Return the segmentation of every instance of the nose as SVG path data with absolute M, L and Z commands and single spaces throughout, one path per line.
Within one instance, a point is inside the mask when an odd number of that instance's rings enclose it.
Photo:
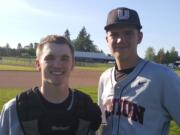
M 118 45 L 120 43 L 122 39 L 119 37 L 118 36 L 117 40 Z
M 124 41 L 125 39 L 125 35 L 122 33 L 118 33 L 116 41 L 117 43 L 118 44 Z
M 58 68 L 62 66 L 62 61 L 58 59 L 56 59 L 53 64 L 54 67 Z

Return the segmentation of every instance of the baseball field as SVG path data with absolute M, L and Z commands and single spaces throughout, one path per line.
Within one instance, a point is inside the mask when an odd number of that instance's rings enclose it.
M 0 65 L 0 111 L 2 108 L 3 104 L 13 97 L 18 93 L 23 90 L 25 90 L 34 86 L 39 86 L 41 81 L 40 78 L 40 73 L 35 71 L 34 67 L 30 67 L 18 66 Z M 87 93 L 88 94 L 92 97 L 94 101 L 97 101 L 97 90 L 98 80 L 100 75 L 107 67 L 102 66 L 99 66 L 95 67 L 76 67 L 72 73 L 72 75 L 70 79 L 70 85 L 72 88 L 76 88 Z M 172 121 L 169 135 L 180 135 L 180 128 L 175 124 L 177 123 L 173 122 Z M 177 72 L 180 76 L 180 71 L 176 71 Z

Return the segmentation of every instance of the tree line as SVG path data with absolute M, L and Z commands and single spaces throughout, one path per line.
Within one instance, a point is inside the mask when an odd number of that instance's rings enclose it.
M 74 47 L 76 51 L 91 52 L 96 52 L 103 53 L 103 51 L 99 49 L 98 49 L 97 45 L 94 44 L 93 40 L 91 40 L 91 37 L 89 33 L 88 34 L 85 27 L 83 27 L 78 34 L 76 39 L 71 39 L 71 35 L 69 30 L 67 28 L 65 31 L 63 36 L 65 36 L 69 42 L 71 42 Z M 178 51 L 176 51 L 175 47 L 173 47 L 169 50 L 165 51 L 162 47 L 157 53 L 156 55 L 155 50 L 153 47 L 148 47 L 145 53 L 145 59 L 159 63 L 164 64 L 173 63 L 176 61 L 180 60 L 180 58 L 178 54 Z M 29 45 L 25 45 L 24 48 L 21 43 L 18 43 L 16 49 L 12 49 L 8 43 L 3 47 L 0 47 L 0 56 L 4 56 L 19 57 L 35 57 L 35 51 L 37 47 L 38 43 L 37 42 L 35 43 L 30 43 Z
M 89 33 L 88 34 L 85 27 L 83 27 L 78 34 L 76 39 L 71 39 L 71 35 L 68 29 L 66 29 L 63 36 L 65 36 L 69 42 L 71 42 L 74 47 L 74 48 L 76 51 L 91 52 L 96 52 L 103 53 L 103 51 L 98 48 L 97 45 L 94 44 L 93 40 L 91 40 L 91 37 Z M 0 56 L 5 56 L 28 57 L 35 57 L 35 51 L 37 47 L 38 43 L 37 42 L 35 43 L 31 43 L 28 45 L 23 46 L 21 43 L 19 43 L 17 44 L 17 48 L 14 49 L 10 47 L 9 43 L 7 43 L 4 47 L 0 47 Z
M 176 61 L 180 61 L 180 58 L 178 54 L 178 51 L 176 51 L 175 47 L 173 47 L 169 50 L 165 51 L 163 48 L 159 49 L 159 50 L 156 55 L 155 50 L 153 47 L 148 47 L 145 53 L 145 59 L 152 61 L 154 61 L 158 63 L 164 64 L 173 63 Z

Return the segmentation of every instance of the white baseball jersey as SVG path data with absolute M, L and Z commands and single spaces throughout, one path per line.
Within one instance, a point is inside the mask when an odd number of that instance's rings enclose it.
M 179 125 L 180 123 L 180 78 L 170 69 L 164 66 L 150 62 L 141 59 L 133 71 L 129 74 L 123 79 L 117 82 L 115 80 L 115 67 L 111 68 L 107 70 L 101 75 L 99 83 L 98 102 L 102 111 L 103 116 L 103 123 L 101 123 L 106 125 L 103 129 L 103 135 L 167 135 L 169 127 L 170 122 L 173 118 Z
M 7 102 L 3 107 L 0 117 L 0 135 L 24 135 L 24 134 L 20 125 L 16 109 L 16 100 L 14 97 L 13 99 Z

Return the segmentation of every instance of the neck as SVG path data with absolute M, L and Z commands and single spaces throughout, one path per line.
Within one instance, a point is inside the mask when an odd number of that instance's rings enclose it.
M 44 84 L 43 86 L 42 84 L 40 91 L 44 98 L 50 102 L 55 103 L 60 103 L 62 102 L 68 97 L 69 93 L 69 89 L 68 85 L 58 86 L 56 86 L 48 84 Z
M 135 58 L 126 60 L 123 60 L 125 61 L 118 59 L 116 59 L 116 62 L 118 70 L 121 70 L 130 68 L 134 67 L 139 63 L 137 62 L 141 59 L 138 57 Z

